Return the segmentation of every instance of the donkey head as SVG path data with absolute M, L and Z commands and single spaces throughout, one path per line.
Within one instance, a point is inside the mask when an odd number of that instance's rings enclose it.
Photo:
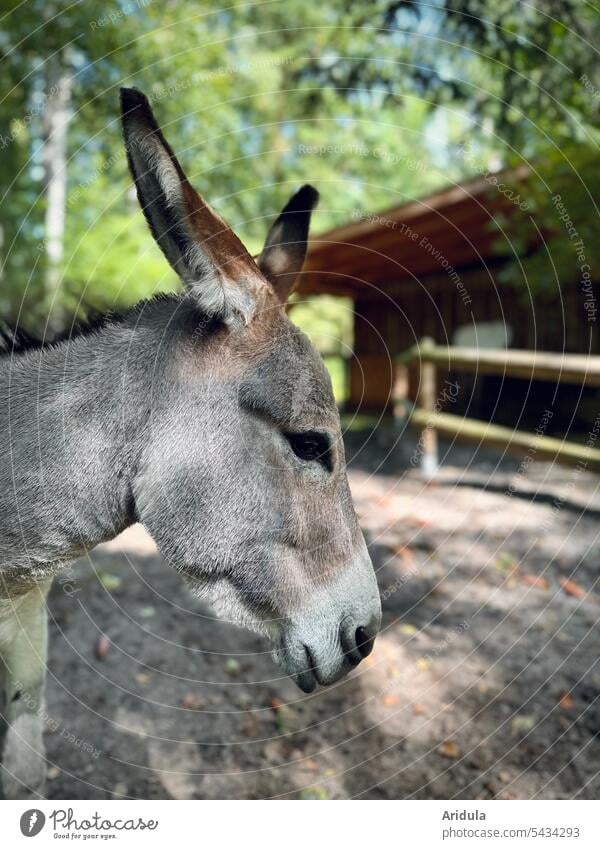
M 380 621 L 380 602 L 372 566 L 353 508 L 347 480 L 339 418 L 327 372 L 316 350 L 286 316 L 285 303 L 304 262 L 311 210 L 319 197 L 313 187 L 305 186 L 294 195 L 270 229 L 264 249 L 256 262 L 216 212 L 195 192 L 156 123 L 146 98 L 136 90 L 122 90 L 123 127 L 129 162 L 142 208 L 156 240 L 187 290 L 165 329 L 169 347 L 167 363 L 151 400 L 150 430 L 133 488 L 138 513 L 168 560 L 185 575 L 195 592 L 209 599 L 219 614 L 267 635 L 272 642 L 275 658 L 305 692 L 337 680 L 370 652 Z

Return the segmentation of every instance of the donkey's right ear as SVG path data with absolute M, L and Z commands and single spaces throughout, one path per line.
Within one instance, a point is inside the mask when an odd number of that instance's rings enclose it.
M 222 318 L 226 323 L 249 322 L 256 307 L 257 288 L 260 282 L 255 263 L 232 230 L 190 185 L 177 159 L 158 126 L 146 97 L 137 89 L 121 88 L 121 113 L 128 163 L 135 182 L 138 198 L 153 235 L 166 257 L 202 310 L 209 315 Z

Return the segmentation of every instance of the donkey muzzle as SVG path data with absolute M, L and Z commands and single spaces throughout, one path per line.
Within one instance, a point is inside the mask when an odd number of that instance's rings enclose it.
M 380 615 L 374 615 L 367 621 L 350 618 L 343 621 L 335 631 L 329 630 L 309 634 L 303 629 L 293 628 L 284 634 L 283 638 L 274 653 L 276 661 L 305 693 L 313 692 L 317 684 L 325 686 L 332 684 L 341 679 L 371 653 L 380 624 Z
M 328 685 L 337 681 L 349 672 L 371 653 L 381 622 L 381 604 L 372 567 L 368 555 L 360 560 L 360 568 L 351 568 L 333 584 L 317 593 L 310 606 L 292 619 L 288 619 L 283 626 L 274 649 L 274 659 L 305 693 L 313 692 L 317 684 Z

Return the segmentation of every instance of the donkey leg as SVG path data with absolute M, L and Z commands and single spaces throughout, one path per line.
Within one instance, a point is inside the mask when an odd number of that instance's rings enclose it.
M 3 751 L 5 734 L 7 729 L 6 706 L 6 687 L 5 683 L 6 679 L 6 672 L 2 658 L 0 654 L 0 753 Z
M 32 590 L 15 604 L 12 638 L 0 647 L 5 673 L 5 714 L 8 726 L 5 735 L 2 763 L 2 782 L 5 799 L 21 799 L 43 797 L 45 789 L 46 763 L 43 741 L 44 720 L 44 686 L 47 652 L 47 617 L 45 599 L 49 588 L 48 584 Z

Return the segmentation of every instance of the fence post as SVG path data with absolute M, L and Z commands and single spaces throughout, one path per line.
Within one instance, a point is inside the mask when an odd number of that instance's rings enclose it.
M 394 362 L 394 369 L 395 372 L 392 391 L 392 407 L 394 420 L 397 421 L 405 422 L 409 414 L 409 367 L 406 363 Z
M 419 348 L 419 376 L 417 400 L 417 406 L 428 413 L 428 418 L 420 434 L 419 445 L 421 453 L 421 470 L 424 478 L 432 478 L 438 470 L 438 440 L 437 433 L 433 426 L 432 418 L 435 412 L 437 388 L 436 373 L 436 364 L 423 360 L 423 354 L 435 346 L 434 340 L 428 336 L 421 340 Z

